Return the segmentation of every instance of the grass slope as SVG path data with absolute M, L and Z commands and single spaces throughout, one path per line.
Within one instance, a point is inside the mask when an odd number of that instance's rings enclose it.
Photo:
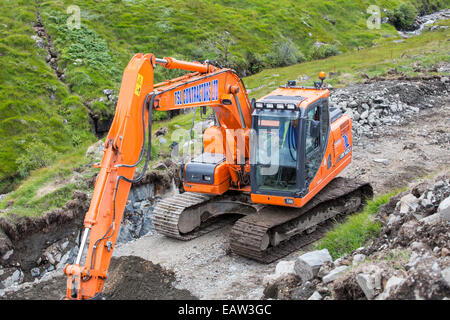
M 79 98 L 71 96 L 66 86 L 59 81 L 53 71 L 45 62 L 46 53 L 44 49 L 37 48 L 34 40 L 30 37 L 34 35 L 33 24 L 36 20 L 36 11 L 29 1 L 13 1 L 0 0 L 1 7 L 0 22 L 0 193 L 14 185 L 14 178 L 20 170 L 25 176 L 27 171 L 41 159 L 33 159 L 41 153 L 47 153 L 47 159 L 51 159 L 60 154 L 71 151 L 80 141 L 90 139 L 88 115 Z M 41 147 L 39 151 L 33 145 Z M 38 154 L 31 154 L 33 150 Z
M 419 36 L 410 38 L 398 43 L 391 40 L 380 44 L 375 47 L 347 53 L 326 59 L 304 63 L 282 68 L 268 69 L 250 77 L 246 77 L 244 81 L 251 96 L 260 97 L 272 91 L 280 85 L 284 85 L 289 80 L 298 80 L 302 84 L 312 85 L 313 81 L 317 81 L 319 72 L 324 71 L 330 76 L 326 81 L 336 87 L 342 87 L 352 83 L 363 81 L 367 76 L 372 77 L 385 75 L 391 69 L 396 69 L 408 76 L 417 76 L 425 72 L 429 74 L 446 74 L 429 70 L 443 62 L 450 62 L 450 42 L 448 41 L 450 34 L 449 29 L 432 32 L 426 32 Z M 310 80 L 302 81 L 303 76 L 309 76 Z M 450 26 L 449 21 L 440 24 Z

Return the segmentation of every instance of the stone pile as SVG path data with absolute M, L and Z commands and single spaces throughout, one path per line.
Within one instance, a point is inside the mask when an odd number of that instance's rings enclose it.
M 383 228 L 379 236 L 350 254 L 333 261 L 327 249 L 305 253 L 292 261 L 282 261 L 278 263 L 274 274 L 266 276 L 264 280 L 265 298 L 284 299 L 318 300 L 346 299 L 363 300 L 410 299 L 414 300 L 431 299 L 450 299 L 450 180 L 448 175 L 444 175 L 431 182 L 424 182 L 415 186 L 409 191 L 392 198 L 389 203 L 382 207 L 375 219 L 383 224 Z
M 330 102 L 331 106 L 337 107 L 344 113 L 348 114 L 353 120 L 353 134 L 356 139 L 362 135 L 369 136 L 377 136 L 379 130 L 383 127 L 391 125 L 397 125 L 402 123 L 412 116 L 416 115 L 423 109 L 432 108 L 436 100 L 436 96 L 448 94 L 450 82 L 449 78 L 443 77 L 439 79 L 424 81 L 419 80 L 415 81 L 382 81 L 370 84 L 360 84 L 352 85 L 342 89 L 334 89 L 330 98 Z

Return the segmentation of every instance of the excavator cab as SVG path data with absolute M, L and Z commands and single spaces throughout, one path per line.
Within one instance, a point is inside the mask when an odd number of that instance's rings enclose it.
M 335 171 L 340 171 L 344 168 L 336 165 L 334 142 L 343 143 L 348 156 L 345 162 L 351 161 L 349 151 L 351 135 L 349 128 L 351 120 L 337 109 L 329 107 L 329 91 L 319 84 L 312 87 L 297 87 L 295 81 L 290 81 L 286 86 L 282 86 L 270 94 L 257 101 L 252 116 L 252 127 L 255 133 L 254 137 L 251 143 L 252 159 L 251 179 L 252 201 L 259 203 L 301 207 L 306 198 L 317 189 L 321 189 L 322 182 L 335 175 Z M 342 124 L 343 132 L 339 129 Z

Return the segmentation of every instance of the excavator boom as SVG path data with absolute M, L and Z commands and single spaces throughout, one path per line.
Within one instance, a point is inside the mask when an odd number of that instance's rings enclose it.
M 228 129 L 251 128 L 251 106 L 243 84 L 238 75 L 232 69 L 219 69 L 209 63 L 186 62 L 167 57 L 159 60 L 152 54 L 137 54 L 132 59 L 124 72 L 115 114 L 110 130 L 106 138 L 104 155 L 99 165 L 100 171 L 97 178 L 89 210 L 84 219 L 84 230 L 78 255 L 74 264 L 66 266 L 65 271 L 67 277 L 67 299 L 91 299 L 101 294 L 104 282 L 108 275 L 108 269 L 130 190 L 131 184 L 140 180 L 144 173 L 135 178 L 136 166 L 142 161 L 147 140 L 147 156 L 144 171 L 147 167 L 150 155 L 151 139 L 151 110 L 165 111 L 202 106 L 210 106 L 215 110 L 222 126 Z M 193 72 L 184 76 L 154 85 L 154 69 L 157 64 L 169 69 L 181 69 Z M 241 152 L 246 159 L 250 156 L 247 148 Z

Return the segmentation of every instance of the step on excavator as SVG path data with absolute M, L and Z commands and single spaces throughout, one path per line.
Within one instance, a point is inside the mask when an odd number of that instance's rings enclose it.
M 167 57 L 159 60 L 152 54 L 137 54 L 132 59 L 124 72 L 114 118 L 105 142 L 105 148 L 89 209 L 84 220 L 84 229 L 76 261 L 64 269 L 67 279 L 66 299 L 96 299 L 101 297 L 104 283 L 108 276 L 108 269 L 131 186 L 143 178 L 150 159 L 152 131 L 152 110 L 167 111 L 191 108 L 212 109 L 215 124 L 204 131 L 202 153 L 181 166 L 184 193 L 160 201 L 155 207 L 152 218 L 156 231 L 166 236 L 182 240 L 189 240 L 233 222 L 230 234 L 230 248 L 233 253 L 264 263 L 273 262 L 320 238 L 319 228 L 337 218 L 358 211 L 374 193 L 369 183 L 336 176 L 352 162 L 352 122 L 350 117 L 329 105 L 330 92 L 324 85 L 325 73 L 319 73 L 320 80 L 311 87 L 302 87 L 291 81 L 258 100 L 250 100 L 242 80 L 234 70 L 217 66 L 213 63 L 187 62 Z M 179 69 L 191 72 L 177 78 L 154 84 L 154 70 L 158 65 L 168 69 Z M 136 173 L 136 167 L 145 160 L 141 173 Z

